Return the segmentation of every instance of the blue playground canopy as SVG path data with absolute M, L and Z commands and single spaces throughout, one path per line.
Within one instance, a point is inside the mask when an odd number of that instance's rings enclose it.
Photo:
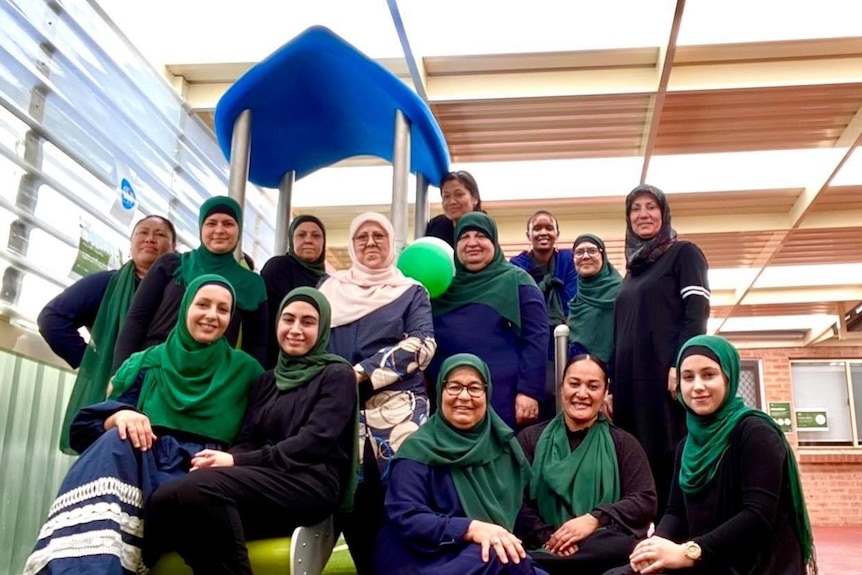
M 293 170 L 297 179 L 336 162 L 353 156 L 370 155 L 392 161 L 394 141 L 395 111 L 400 109 L 411 124 L 410 171 L 424 175 L 430 183 L 437 185 L 449 166 L 449 154 L 443 134 L 426 103 L 401 80 L 325 27 L 315 26 L 302 33 L 248 71 L 227 90 L 218 103 L 215 114 L 215 129 L 219 144 L 226 158 L 230 158 L 231 141 L 236 118 L 245 110 L 251 110 L 249 181 L 262 187 L 277 188 L 284 174 Z

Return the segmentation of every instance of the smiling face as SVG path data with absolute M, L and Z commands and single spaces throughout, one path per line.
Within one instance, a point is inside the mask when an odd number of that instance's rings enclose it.
M 146 272 L 159 256 L 175 248 L 175 239 L 171 230 L 166 222 L 161 217 L 149 217 L 140 221 L 134 228 L 131 239 L 130 253 L 137 270 L 142 274 Z
M 632 203 L 629 214 L 629 218 L 632 229 L 639 238 L 646 240 L 651 239 L 657 235 L 661 229 L 662 225 L 662 209 L 657 199 L 650 193 L 642 193 L 637 195 Z
M 461 366 L 453 369 L 448 373 L 444 382 L 440 406 L 443 417 L 455 428 L 461 430 L 468 430 L 474 427 L 483 420 L 487 412 L 487 388 L 479 372 L 474 368 L 467 366 Z M 457 388 L 457 394 L 452 393 Z
M 379 223 L 372 221 L 368 221 L 359 226 L 352 240 L 356 256 L 359 263 L 370 269 L 381 269 L 385 267 L 390 253 L 390 240 L 387 232 Z
M 232 217 L 223 213 L 216 213 L 207 217 L 204 221 L 201 230 L 201 240 L 206 249 L 212 253 L 217 254 L 221 254 L 230 253 L 237 245 L 239 234 L 239 227 L 236 220 Z
M 319 314 L 315 307 L 305 301 L 297 300 L 291 302 L 282 310 L 277 327 L 277 340 L 281 349 L 289 356 L 302 356 L 306 354 L 313 348 L 317 341 L 319 332 Z
M 459 237 L 456 246 L 456 252 L 458 259 L 464 266 L 469 271 L 475 272 L 484 269 L 493 260 L 495 252 L 495 247 L 493 241 L 483 232 L 479 230 L 466 230 Z
M 464 214 L 474 211 L 478 201 L 459 179 L 450 179 L 444 183 L 441 190 L 443 211 L 446 217 L 456 223 Z
M 206 344 L 212 343 L 222 336 L 227 328 L 230 321 L 231 311 L 233 300 L 231 293 L 226 287 L 215 284 L 205 284 L 197 291 L 188 310 L 186 318 L 186 326 L 193 339 L 199 343 Z
M 295 255 L 304 261 L 310 263 L 314 262 L 319 259 L 322 253 L 324 244 L 324 234 L 320 227 L 315 223 L 311 221 L 305 221 L 298 225 L 294 231 L 293 236 L 293 243 Z
M 596 420 L 607 394 L 607 386 L 605 374 L 599 365 L 593 361 L 586 358 L 571 364 L 566 370 L 560 389 L 564 420 L 568 429 L 574 431 L 587 428 L 593 424 Z
M 573 252 L 574 256 L 574 262 L 578 275 L 582 277 L 591 277 L 597 274 L 601 269 L 603 261 L 603 255 L 599 247 L 595 244 L 589 241 L 583 241 L 575 247 Z
M 533 251 L 542 252 L 546 252 L 553 249 L 558 236 L 558 226 L 556 220 L 548 214 L 543 213 L 539 213 L 532 218 L 526 236 L 530 240 Z
M 702 355 L 690 355 L 684 359 L 680 367 L 680 389 L 685 404 L 697 415 L 704 416 L 712 414 L 722 406 L 726 397 L 728 384 L 719 364 L 709 357 Z

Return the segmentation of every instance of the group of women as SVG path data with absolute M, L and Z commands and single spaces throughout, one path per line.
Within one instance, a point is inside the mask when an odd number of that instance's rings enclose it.
M 251 573 L 245 541 L 285 534 L 334 514 L 360 573 L 598 573 L 617 567 L 645 573 L 686 567 L 696 573 L 803 573 L 814 553 L 793 455 L 777 429 L 735 400 L 739 359 L 721 338 L 688 339 L 688 332 L 658 333 L 647 344 L 664 364 L 647 371 L 643 339 L 633 348 L 617 325 L 640 330 L 651 312 L 640 289 L 631 290 L 626 310 L 615 309 L 628 289 L 608 261 L 600 237 L 580 235 L 572 249 L 579 293 L 567 305 L 577 351 L 555 389 L 562 411 L 536 426 L 546 389 L 550 308 L 562 306 L 548 265 L 538 286 L 533 274 L 505 261 L 493 219 L 482 212 L 475 180 L 463 171 L 443 179 L 444 219 L 436 224 L 455 249 L 456 273 L 449 291 L 431 301 L 425 288 L 397 271 L 392 224 L 378 213 L 361 214 L 350 224 L 350 269 L 326 275 L 324 224 L 309 215 L 292 221 L 289 254 L 269 260 L 258 277 L 232 259 L 242 225 L 241 207 L 227 198 L 211 198 L 200 208 L 201 248 L 177 256 L 172 241 L 154 243 L 150 259 L 135 258 L 135 235 L 143 224 L 170 226 L 165 219 L 146 218 L 133 231 L 133 264 L 112 276 L 94 320 L 91 339 L 84 353 L 99 357 L 99 380 L 79 372 L 80 404 L 69 407 L 68 446 L 82 454 L 65 479 L 24 573 L 135 573 L 168 551 L 177 550 L 196 573 Z M 663 286 L 700 251 L 676 240 L 662 192 L 636 188 L 627 200 L 628 228 L 634 239 L 628 273 Z M 655 386 L 686 415 L 690 434 L 677 454 L 667 512 L 653 536 L 644 540 L 664 497 L 654 481 L 653 450 L 640 435 L 625 402 L 643 402 Z M 751 478 L 743 462 L 765 443 L 775 447 L 768 469 Z M 614 421 L 608 417 L 609 372 L 638 376 L 614 381 Z M 681 285 L 683 316 L 696 317 L 687 299 L 693 283 Z M 792 572 L 772 554 L 775 546 L 794 556 Z M 64 295 L 45 308 L 61 308 Z M 741 545 L 746 553 L 726 552 Z M 651 219 L 655 233 L 640 218 Z

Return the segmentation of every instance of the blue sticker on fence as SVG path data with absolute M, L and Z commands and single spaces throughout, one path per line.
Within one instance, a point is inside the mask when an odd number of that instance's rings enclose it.
M 125 178 L 121 179 L 120 187 L 122 207 L 127 210 L 134 210 L 136 203 L 136 196 L 133 188 L 130 182 Z

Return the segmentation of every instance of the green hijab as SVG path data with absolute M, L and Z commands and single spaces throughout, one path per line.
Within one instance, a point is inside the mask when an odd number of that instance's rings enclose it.
M 284 391 L 295 389 L 306 384 L 316 377 L 330 364 L 341 363 L 352 367 L 350 363 L 340 356 L 327 352 L 331 330 L 331 308 L 325 296 L 315 288 L 307 287 L 298 287 L 289 292 L 282 301 L 279 309 L 278 318 L 287 305 L 294 301 L 306 301 L 318 311 L 319 317 L 317 341 L 304 356 L 290 356 L 280 349 L 277 364 L 274 370 L 275 382 L 278 389 Z M 351 460 L 351 466 L 339 509 L 345 512 L 352 510 L 354 495 L 358 481 L 359 439 L 358 435 L 359 421 L 359 402 L 357 390 L 356 405 L 353 421 L 353 442 L 354 450 Z
M 614 342 L 614 304 L 622 282 L 622 277 L 608 260 L 605 244 L 599 237 L 592 234 L 583 234 L 576 239 L 573 245 L 573 252 L 580 243 L 587 241 L 596 245 L 601 250 L 602 264 L 600 269 L 595 275 L 585 278 L 577 275 L 577 293 L 569 303 L 568 325 L 570 329 L 570 342 L 579 344 L 606 363 L 610 360 Z
M 471 212 L 460 218 L 455 229 L 456 253 L 458 238 L 466 231 L 475 230 L 484 233 L 494 244 L 495 252 L 492 260 L 484 269 L 474 272 L 468 271 L 456 256 L 455 263 L 456 273 L 448 290 L 440 296 L 432 300 L 432 311 L 435 316 L 445 314 L 470 304 L 477 303 L 487 305 L 495 310 L 503 317 L 514 324 L 520 333 L 521 321 L 519 287 L 523 285 L 537 286 L 532 277 L 524 270 L 506 261 L 499 244 L 496 224 L 492 218 L 481 212 Z
M 492 382 L 487 364 L 475 355 L 463 353 L 449 357 L 443 362 L 437 382 L 438 405 L 442 405 L 442 394 L 446 376 L 456 368 L 466 366 L 475 369 L 487 384 L 486 397 L 487 412 L 483 420 L 469 430 L 458 430 L 450 424 L 439 410 L 401 445 L 395 457 L 413 460 L 431 466 L 444 466 L 449 468 L 461 504 L 468 517 L 501 525 L 511 531 L 523 499 L 523 491 L 531 476 L 529 464 L 513 432 L 491 408 Z
M 280 350 L 274 373 L 277 387 L 281 390 L 289 390 L 303 386 L 319 375 L 329 364 L 338 363 L 351 364 L 339 355 L 327 353 L 331 330 L 330 324 L 331 310 L 328 301 L 323 294 L 316 289 L 308 287 L 300 287 L 294 289 L 285 296 L 279 308 L 279 317 L 287 305 L 294 301 L 304 301 L 312 305 L 319 313 L 318 336 L 314 345 L 304 356 L 291 356 Z
M 209 251 L 202 243 L 198 248 L 180 255 L 180 265 L 174 274 L 178 283 L 183 283 L 187 286 L 197 277 L 204 274 L 216 274 L 225 278 L 236 291 L 236 308 L 247 311 L 255 311 L 266 298 L 266 287 L 260 276 L 240 265 L 235 259 L 232 251 L 224 254 L 216 254 Z M 218 213 L 226 214 L 236 220 L 239 229 L 237 233 L 242 234 L 242 209 L 234 199 L 224 196 L 215 196 L 207 200 L 202 204 L 199 215 L 199 231 L 202 230 L 204 221 L 211 215 Z
M 326 231 L 324 225 L 317 217 L 310 215 L 300 215 L 292 220 L 289 227 L 288 234 L 288 256 L 303 268 L 318 277 L 324 276 L 326 272 L 325 268 L 326 246 Z M 294 234 L 297 227 L 301 224 L 306 222 L 311 222 L 319 227 L 324 239 L 323 248 L 318 259 L 313 262 L 307 262 L 295 254 Z
M 619 468 L 616 450 L 610 432 L 610 424 L 602 413 L 589 429 L 580 445 L 575 450 L 571 450 L 563 413 L 561 411 L 546 427 L 539 439 L 533 464 L 534 475 L 530 485 L 530 497 L 536 500 L 542 519 L 555 528 L 562 526 L 566 521 L 589 512 L 601 504 L 616 503 L 621 495 Z
M 726 395 L 722 404 L 713 414 L 702 416 L 695 414 L 685 403 L 678 384 L 678 399 L 685 408 L 688 433 L 683 449 L 679 480 L 680 486 L 684 493 L 691 494 L 699 492 L 713 479 L 723 456 L 728 448 L 731 434 L 742 419 L 749 416 L 756 416 L 771 424 L 784 439 L 784 434 L 770 416 L 761 411 L 747 407 L 737 395 L 740 370 L 740 357 L 735 347 L 721 336 L 699 335 L 690 339 L 682 346 L 677 359 L 677 381 L 681 383 L 680 366 L 686 356 L 699 354 L 695 348 L 705 348 L 717 358 L 728 385 Z M 817 573 L 812 532 L 803 494 L 798 467 L 793 451 L 785 439 L 789 484 L 795 516 L 795 528 L 802 546 L 804 558 L 812 573 Z
M 146 371 L 137 405 L 138 409 L 148 416 L 152 425 L 191 433 L 229 443 L 238 432 L 245 410 L 251 383 L 264 372 L 257 361 L 244 352 L 233 349 L 223 336 L 209 344 L 198 343 L 192 336 L 187 327 L 187 314 L 197 293 L 203 286 L 213 284 L 228 288 L 233 298 L 233 289 L 227 279 L 214 274 L 204 274 L 193 279 L 188 285 L 181 303 L 178 321 L 163 343 L 134 354 L 122 364 L 114 377 L 111 398 L 119 397 L 134 383 L 142 369 Z
M 104 296 L 98 310 L 91 333 L 91 337 L 84 354 L 66 410 L 61 432 L 60 447 L 63 452 L 69 454 L 78 454 L 71 448 L 69 435 L 72 421 L 82 407 L 98 403 L 104 400 L 111 374 L 114 347 L 117 336 L 123 324 L 136 288 L 136 269 L 134 261 L 129 260 L 110 279 Z

